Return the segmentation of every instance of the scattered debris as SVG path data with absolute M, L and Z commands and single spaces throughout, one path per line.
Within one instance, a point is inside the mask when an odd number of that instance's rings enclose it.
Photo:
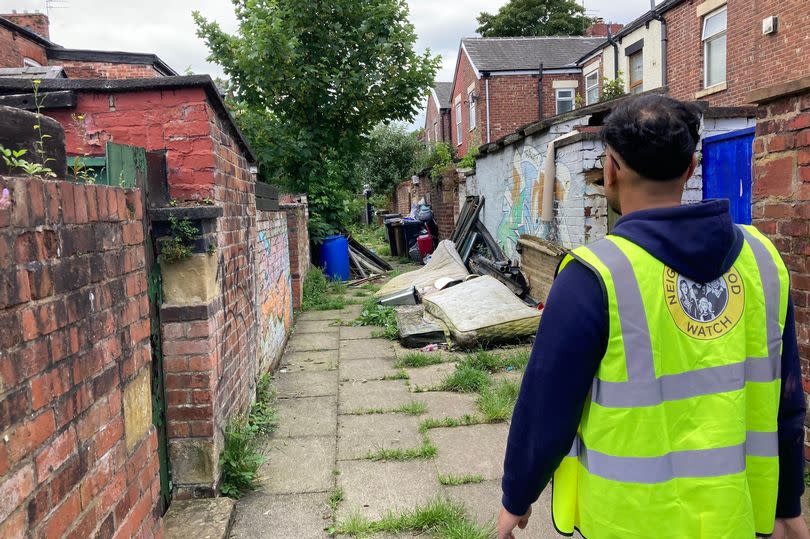
M 435 289 L 435 282 L 442 277 L 448 277 L 452 279 L 464 279 L 470 274 L 459 256 L 452 241 L 444 240 L 439 245 L 432 255 L 430 260 L 425 266 L 414 271 L 403 274 L 393 278 L 376 293 L 377 298 L 383 297 L 415 288 L 421 298 Z
M 555 277 L 557 268 L 562 261 L 568 250 L 556 244 L 531 235 L 521 235 L 516 248 L 521 257 L 521 268 L 527 278 L 530 288 L 529 293 L 531 297 L 540 302 L 546 301 Z
M 445 341 L 447 332 L 443 323 L 425 312 L 424 305 L 415 305 L 396 308 L 398 326 L 400 333 L 400 343 L 407 348 L 421 348 L 429 346 L 438 346 L 434 343 Z
M 416 305 L 420 302 L 419 301 L 415 287 L 411 287 L 406 289 L 383 296 L 379 298 L 379 303 L 386 306 L 393 306 Z
M 380 257 L 350 236 L 348 238 L 349 247 L 350 267 L 351 272 L 356 278 L 351 284 L 358 284 L 385 274 L 393 269 L 391 265 Z

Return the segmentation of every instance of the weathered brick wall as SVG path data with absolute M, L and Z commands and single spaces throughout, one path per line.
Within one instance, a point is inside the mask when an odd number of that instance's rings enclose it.
M 289 260 L 292 292 L 293 308 L 297 310 L 301 308 L 303 300 L 303 284 L 311 265 L 310 242 L 308 231 L 308 205 L 304 196 L 297 197 L 286 197 L 287 201 L 280 206 L 287 216 L 287 229 L 289 249 Z
M 47 65 L 47 60 L 44 47 L 15 32 L 10 31 L 4 27 L 0 27 L 0 68 L 18 68 L 23 67 L 23 59 L 27 57 L 43 65 Z
M 58 120 L 64 128 L 68 155 L 104 155 L 106 141 L 145 147 L 149 151 L 166 150 L 170 195 L 177 200 L 200 200 L 213 197 L 215 163 L 213 155 L 212 124 L 216 115 L 207 102 L 204 91 L 200 87 L 179 90 L 147 91 L 120 94 L 92 93 L 79 93 L 75 109 L 45 111 L 48 115 Z
M 805 392 L 810 392 L 810 267 L 807 263 L 810 259 L 810 87 L 803 94 L 778 98 L 760 104 L 754 148 L 753 181 L 753 222 L 758 228 L 772 239 L 791 273 L 791 295 L 795 306 L 796 326 Z M 810 445 L 805 445 L 805 456 L 810 459 Z
M 256 250 L 256 307 L 259 326 L 258 334 L 259 372 L 263 373 L 276 367 L 281 357 L 293 319 L 292 277 L 291 273 L 290 246 L 288 239 L 288 212 L 271 212 L 257 211 L 257 228 L 258 232 Z
M 50 39 L 49 30 L 49 19 L 47 15 L 42 13 L 14 13 L 10 14 L 0 14 L 0 17 L 4 18 L 46 39 Z
M 49 64 L 63 67 L 65 72 L 69 78 L 86 78 L 119 79 L 150 78 L 164 76 L 151 65 L 102 62 L 75 61 L 73 60 L 51 60 Z
M 428 176 L 420 177 L 419 185 L 414 185 L 411 180 L 404 181 L 397 186 L 394 192 L 393 201 L 394 211 L 406 217 L 410 213 L 412 205 L 417 203 L 424 198 L 432 207 L 439 230 L 439 239 L 447 239 L 452 235 L 459 212 L 459 186 L 458 175 L 454 172 L 449 174 L 439 182 L 434 181 Z
M 452 137 L 449 141 L 451 145 L 456 151 L 458 158 L 463 157 L 471 146 L 471 140 L 477 137 L 478 144 L 484 143 L 486 135 L 481 126 L 485 124 L 485 110 L 483 106 L 484 101 L 482 89 L 483 81 L 478 80 L 477 75 L 464 51 L 460 50 L 459 62 L 456 67 L 455 82 L 451 95 L 450 112 L 449 117 L 452 128 Z M 475 91 L 480 97 L 476 105 L 476 125 L 471 132 L 469 122 L 469 105 L 468 88 L 475 83 Z M 456 109 L 456 99 L 460 95 L 461 109 L 462 143 L 458 145 L 458 139 Z
M 151 361 L 149 307 L 144 256 L 143 213 L 139 191 L 34 179 L 4 179 L 0 183 L 11 191 L 12 207 L 0 210 L 0 425 L 5 441 L 0 448 L 0 537 L 162 537 L 156 430 L 152 425 L 150 370 Z
M 807 31 L 806 20 L 808 11 L 806 0 L 728 0 L 727 67 L 727 90 L 700 98 L 716 106 L 742 105 L 748 103 L 746 95 L 753 90 L 781 82 L 785 82 L 810 74 L 810 35 Z M 692 101 L 703 88 L 703 76 L 704 62 L 701 35 L 702 18 L 697 16 L 696 8 L 701 2 L 686 2 L 664 14 L 668 25 L 668 86 L 672 97 Z M 778 16 L 778 32 L 774 35 L 762 35 L 762 19 L 773 15 Z

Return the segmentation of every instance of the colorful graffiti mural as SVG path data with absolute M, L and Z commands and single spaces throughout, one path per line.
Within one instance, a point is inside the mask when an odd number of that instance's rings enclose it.
M 258 225 L 260 230 L 257 237 L 259 245 L 257 252 L 257 302 L 260 327 L 258 352 L 262 369 L 266 368 L 278 358 L 282 351 L 293 320 L 292 291 L 292 282 L 289 267 L 289 255 L 288 238 L 286 232 L 286 220 L 283 214 L 276 215 L 266 220 L 258 219 Z
M 543 170 L 545 158 L 535 147 L 528 145 L 514 151 L 510 177 L 504 180 L 503 193 L 500 203 L 501 218 L 497 230 L 497 239 L 505 253 L 514 253 L 520 234 L 531 234 L 546 239 L 553 239 L 554 228 L 551 223 L 545 223 L 541 221 L 543 185 L 545 180 Z M 571 183 L 571 172 L 565 164 L 557 163 L 557 181 L 555 185 L 555 205 L 564 201 Z

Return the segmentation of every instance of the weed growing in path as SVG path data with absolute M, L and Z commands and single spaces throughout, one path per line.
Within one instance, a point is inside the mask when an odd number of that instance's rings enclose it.
M 394 375 L 389 375 L 384 377 L 383 380 L 389 381 L 394 380 L 409 380 L 409 376 L 408 374 L 405 370 L 401 369 Z
M 393 409 L 373 408 L 361 409 L 351 412 L 345 415 L 372 415 L 392 413 L 399 413 L 411 415 L 420 415 L 427 412 L 427 406 L 424 402 L 414 401 L 412 402 Z
M 383 448 L 365 455 L 367 459 L 376 461 L 387 460 L 397 461 L 421 459 L 431 459 L 435 458 L 438 452 L 438 447 L 425 437 L 422 445 L 416 448 L 402 449 L 397 449 Z
M 391 340 L 395 340 L 399 337 L 399 333 L 396 316 L 396 311 L 391 307 L 384 306 L 379 304 L 377 298 L 370 298 L 363 304 L 363 308 L 360 315 L 354 322 L 354 326 L 376 326 L 382 329 L 373 333 L 372 337 L 383 337 Z
M 443 380 L 439 387 L 440 390 L 466 393 L 473 393 L 478 392 L 490 385 L 491 379 L 487 373 L 467 363 L 462 363 L 457 366 L 455 371 Z
M 408 353 L 397 360 L 394 367 L 401 368 L 405 367 L 414 368 L 419 368 L 442 363 L 442 358 L 440 354 L 432 353 L 431 354 L 425 353 Z
M 449 428 L 481 424 L 483 421 L 477 417 L 466 414 L 460 418 L 445 418 L 441 419 L 431 418 L 426 419 L 419 425 L 419 432 L 425 433 L 429 430 L 439 428 Z
M 340 487 L 335 487 L 331 492 L 328 500 L 328 504 L 333 515 L 333 517 L 336 512 L 338 507 L 345 497 L 343 489 Z
M 343 309 L 346 305 L 346 299 L 342 296 L 346 293 L 346 288 L 345 284 L 337 281 L 329 281 L 326 276 L 320 268 L 314 267 L 308 273 L 304 281 L 302 310 L 307 311 L 330 310 L 338 310 Z
M 447 486 L 458 486 L 468 484 L 475 484 L 483 482 L 484 480 L 483 476 L 468 474 L 461 476 L 457 476 L 450 474 L 452 475 L 439 475 L 438 479 L 440 484 Z
M 477 400 L 477 404 L 487 423 L 507 421 L 512 415 L 513 411 L 520 390 L 520 386 L 517 382 L 505 380 L 489 387 L 485 388 L 481 391 Z

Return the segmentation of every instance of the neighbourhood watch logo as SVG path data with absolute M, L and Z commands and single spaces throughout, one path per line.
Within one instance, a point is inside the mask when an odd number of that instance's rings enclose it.
M 669 267 L 664 269 L 663 283 L 667 305 L 675 323 L 681 331 L 694 338 L 708 340 L 719 338 L 729 332 L 741 319 L 744 307 L 744 295 L 743 282 L 737 270 L 733 268 L 723 276 L 709 283 L 701 284 L 680 275 Z

